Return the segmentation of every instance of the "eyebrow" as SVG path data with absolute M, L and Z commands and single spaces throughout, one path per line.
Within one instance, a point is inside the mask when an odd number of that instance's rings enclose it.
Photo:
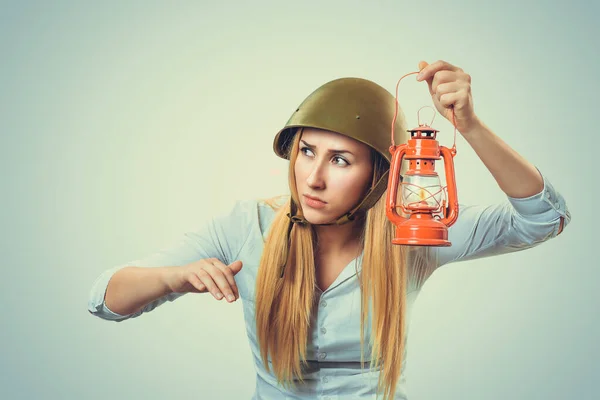
M 331 153 L 343 153 L 354 154 L 348 150 L 339 149 L 330 149 L 326 152 Z M 301 139 L 301 142 L 308 147 L 312 149 L 316 148 L 314 147 L 316 146 L 312 145 Z

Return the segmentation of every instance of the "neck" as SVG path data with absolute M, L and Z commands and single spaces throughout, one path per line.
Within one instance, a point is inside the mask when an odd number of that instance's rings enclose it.
M 360 234 L 363 224 L 359 219 L 342 225 L 314 225 L 313 227 L 317 237 L 317 250 L 319 254 L 324 255 L 322 254 L 340 253 L 357 249 L 360 243 Z

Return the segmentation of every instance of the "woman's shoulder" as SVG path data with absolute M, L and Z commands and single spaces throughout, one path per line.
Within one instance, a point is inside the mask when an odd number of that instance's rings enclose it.
M 274 214 L 289 201 L 290 195 L 280 195 L 267 198 L 249 198 L 237 200 L 234 203 L 232 208 L 224 214 L 244 214 L 249 213 L 251 214 L 257 211 L 262 215 Z
M 276 213 L 280 208 L 284 206 L 289 202 L 290 196 L 288 195 L 273 196 L 275 197 L 256 199 L 257 206 L 261 208 L 263 212 L 269 212 Z
M 271 224 L 272 223 L 277 212 L 289 202 L 290 196 L 288 195 L 282 195 L 258 200 L 257 199 L 258 217 L 261 231 L 264 237 L 268 231 Z
M 258 226 L 262 234 L 265 235 L 274 219 L 277 212 L 289 202 L 290 195 L 281 195 L 268 198 L 259 198 L 245 199 L 236 201 L 232 210 L 228 213 L 227 218 L 229 222 L 233 222 L 237 224 L 239 229 L 241 225 Z

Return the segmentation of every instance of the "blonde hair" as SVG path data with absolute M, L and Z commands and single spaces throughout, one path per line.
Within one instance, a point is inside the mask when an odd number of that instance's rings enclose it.
M 266 202 L 277 210 L 264 246 L 256 281 L 256 317 L 257 337 L 263 363 L 270 373 L 269 356 L 278 383 L 285 387 L 294 386 L 294 378 L 304 383 L 301 363 L 306 364 L 306 352 L 316 280 L 315 257 L 316 235 L 311 225 L 291 224 L 286 214 L 291 212 L 291 203 L 277 207 L 274 199 Z M 406 257 L 404 247 L 391 244 L 396 229 L 387 219 L 385 209 L 386 191 L 376 204 L 356 221 L 361 224 L 361 244 L 363 248 L 362 272 L 357 271 L 361 292 L 361 366 L 364 362 L 364 328 L 372 305 L 372 324 L 370 369 L 380 369 L 377 393 L 383 392 L 383 399 L 393 399 L 396 386 L 401 373 L 404 349 L 407 278 Z M 298 152 L 300 135 L 298 130 L 290 146 L 289 180 L 291 195 L 295 208 L 300 209 L 295 179 L 294 166 Z M 373 161 L 373 185 L 389 168 L 388 160 L 372 149 Z M 281 277 L 281 269 L 285 265 L 285 274 Z

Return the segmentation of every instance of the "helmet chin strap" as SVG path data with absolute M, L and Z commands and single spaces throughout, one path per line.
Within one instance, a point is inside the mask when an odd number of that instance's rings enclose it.
M 373 207 L 387 188 L 389 171 L 388 169 L 366 195 L 362 202 L 357 205 L 356 207 L 333 222 L 325 224 L 312 224 L 313 226 L 342 225 L 355 220 L 357 213 L 363 212 Z M 286 214 L 290 221 L 289 227 L 287 233 L 287 242 L 291 239 L 290 235 L 294 224 L 307 225 L 311 225 L 300 212 L 299 214 L 293 199 L 290 198 L 290 213 Z M 287 255 L 285 258 L 284 264 L 280 266 L 280 278 L 283 278 L 286 262 L 287 264 Z M 287 252 L 289 250 L 289 244 L 285 247 Z
M 334 225 L 343 225 L 356 219 L 356 214 L 364 212 L 373 207 L 387 188 L 389 170 L 387 170 L 365 196 L 363 200 L 354 208 L 340 217 L 334 222 L 321 224 L 312 224 L 315 225 L 321 226 Z M 303 225 L 308 225 L 310 224 L 298 210 L 292 199 L 290 197 L 290 205 L 291 212 L 287 214 L 287 216 L 292 224 L 297 223 Z

